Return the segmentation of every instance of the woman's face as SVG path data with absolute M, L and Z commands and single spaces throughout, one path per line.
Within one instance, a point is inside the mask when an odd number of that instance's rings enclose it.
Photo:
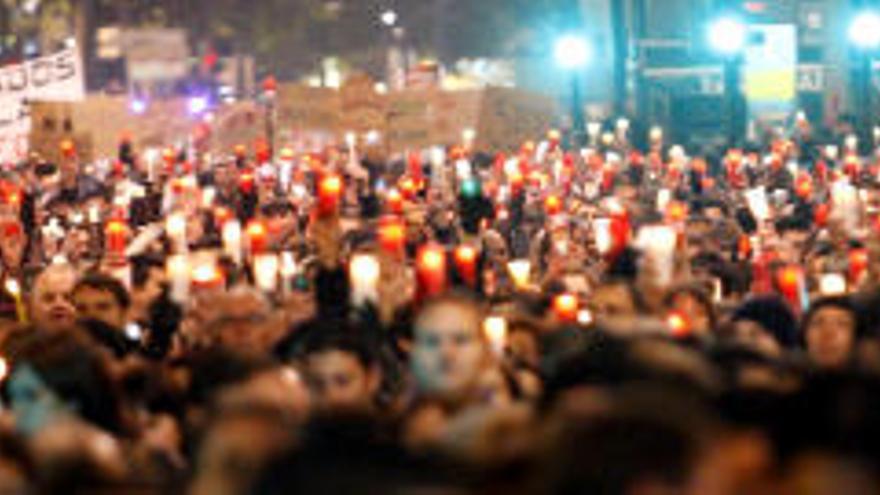
M 812 317 L 806 329 L 806 340 L 808 353 L 811 359 L 820 367 L 829 368 L 839 367 L 845 365 L 851 357 L 855 345 L 856 331 L 856 321 L 854 316 L 851 312 L 844 309 L 832 307 L 826 307 L 817 311 Z

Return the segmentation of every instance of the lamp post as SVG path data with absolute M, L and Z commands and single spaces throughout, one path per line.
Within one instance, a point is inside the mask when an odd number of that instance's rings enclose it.
M 585 123 L 583 109 L 583 100 L 581 92 L 581 71 L 591 61 L 592 51 L 589 42 L 583 37 L 573 34 L 568 34 L 558 39 L 554 48 L 554 57 L 557 64 L 560 68 L 568 72 L 570 76 L 571 94 L 572 144 L 576 146 L 582 143 L 581 137 L 585 129 Z
M 274 159 L 275 141 L 275 106 L 277 91 L 277 81 L 274 76 L 269 75 L 262 83 L 262 87 L 266 113 L 265 115 L 266 137 L 270 161 Z
M 872 10 L 867 10 L 857 14 L 851 23 L 848 32 L 848 39 L 857 52 L 858 65 L 855 74 L 855 81 L 857 100 L 854 105 L 858 108 L 858 136 L 863 151 L 868 151 L 873 141 L 871 131 L 873 124 L 873 100 L 872 96 L 873 78 L 873 57 L 880 45 L 880 13 Z
M 741 69 L 743 58 L 743 51 L 746 45 L 748 34 L 748 26 L 737 17 L 720 17 L 709 26 L 708 33 L 708 40 L 712 49 L 723 58 L 724 88 L 724 109 L 728 146 L 732 148 L 739 145 L 745 130 L 745 121 L 743 114 L 745 105 L 741 85 Z

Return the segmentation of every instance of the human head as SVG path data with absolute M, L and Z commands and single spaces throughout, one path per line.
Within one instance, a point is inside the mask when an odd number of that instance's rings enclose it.
M 681 313 L 688 321 L 693 334 L 699 336 L 707 336 L 713 331 L 716 321 L 714 305 L 704 290 L 695 286 L 681 286 L 669 292 L 664 302 L 668 309 Z
M 419 310 L 414 322 L 414 339 L 412 347 L 410 364 L 417 389 L 421 394 L 442 400 L 459 401 L 467 399 L 469 395 L 475 392 L 481 375 L 489 361 L 489 352 L 481 330 L 484 312 L 478 303 L 465 296 L 450 294 L 429 301 Z
M 851 301 L 846 297 L 831 297 L 817 300 L 804 318 L 802 326 L 802 334 L 808 355 L 817 366 L 824 368 L 839 368 L 848 364 L 853 357 L 857 340 L 860 335 L 860 327 L 858 315 Z
M 642 309 L 642 302 L 638 293 L 632 283 L 622 279 L 614 279 L 605 282 L 595 288 L 591 298 L 591 309 L 598 318 L 609 318 L 632 317 L 636 316 Z
M 731 319 L 729 339 L 756 350 L 766 355 L 776 356 L 784 349 L 791 348 L 797 344 L 797 323 L 794 315 L 788 305 L 783 300 L 776 296 L 763 296 L 747 300 L 736 309 Z
M 376 349 L 360 335 L 336 330 L 328 333 L 316 332 L 307 338 L 304 347 L 303 370 L 310 389 L 314 406 L 320 411 L 366 411 L 372 407 L 381 383 L 381 372 Z
M 115 383 L 103 357 L 90 342 L 75 329 L 69 332 L 46 332 L 35 330 L 18 341 L 7 349 L 12 365 L 12 371 L 6 385 L 5 392 L 16 419 L 16 425 L 22 433 L 31 434 L 54 423 L 64 416 L 73 415 L 111 433 L 122 433 L 124 429 L 121 418 L 119 399 Z
M 88 274 L 77 282 L 73 291 L 73 302 L 76 309 L 78 318 L 98 320 L 117 329 L 123 329 L 127 321 L 127 315 L 131 300 L 128 291 L 122 283 L 113 277 L 98 273 Z
M 68 327 L 74 323 L 76 312 L 71 300 L 72 293 L 76 282 L 76 272 L 70 264 L 53 264 L 43 270 L 35 280 L 30 301 L 30 313 L 33 323 L 39 328 L 49 331 L 58 331 Z

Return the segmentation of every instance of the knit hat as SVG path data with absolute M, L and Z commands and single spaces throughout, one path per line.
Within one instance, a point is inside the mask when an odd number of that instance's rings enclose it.
M 746 320 L 757 323 L 765 329 L 782 347 L 789 348 L 795 347 L 798 342 L 798 330 L 796 318 L 787 303 L 778 296 L 762 296 L 747 300 L 734 311 L 732 318 L 733 322 Z

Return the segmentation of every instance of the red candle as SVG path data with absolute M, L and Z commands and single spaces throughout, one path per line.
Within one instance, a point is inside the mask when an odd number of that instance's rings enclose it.
M 402 254 L 405 246 L 406 234 L 404 225 L 394 217 L 390 217 L 382 220 L 379 227 L 379 239 L 380 245 L 383 251 L 393 256 L 398 256 Z
M 124 221 L 116 219 L 108 221 L 105 231 L 106 243 L 106 249 L 108 254 L 117 255 L 124 255 L 126 247 L 127 226 Z
M 738 242 L 738 249 L 739 259 L 742 260 L 749 259 L 752 253 L 752 249 L 751 240 L 749 236 L 744 234 L 739 237 Z
M 553 310 L 558 320 L 566 322 L 572 322 L 577 321 L 577 315 L 579 308 L 579 302 L 576 295 L 567 293 L 556 295 L 553 301 Z
M 819 227 L 826 227 L 829 216 L 830 210 L 829 205 L 825 203 L 821 203 L 816 205 L 814 211 L 814 220 L 815 224 Z
M 688 215 L 688 210 L 687 205 L 681 202 L 677 201 L 672 201 L 667 205 L 666 212 L 667 220 L 671 223 L 678 223 L 682 222 L 686 220 Z
M 388 212 L 392 214 L 399 215 L 403 213 L 403 197 L 399 191 L 395 187 L 387 193 L 386 198 L 386 208 Z
M 253 221 L 247 227 L 246 231 L 249 241 L 251 256 L 265 252 L 266 250 L 268 239 L 268 232 L 266 226 L 261 222 L 257 221 Z
M 803 274 L 800 267 L 792 265 L 780 269 L 777 275 L 777 280 L 780 292 L 789 302 L 794 310 L 797 312 L 803 311 L 802 291 L 803 287 Z
M 60 150 L 64 158 L 72 158 L 76 155 L 76 150 L 75 145 L 73 141 L 69 139 L 63 139 L 60 144 Z
M 443 247 L 435 244 L 429 244 L 421 248 L 418 254 L 416 266 L 417 270 L 417 276 L 420 298 L 423 299 L 441 294 L 446 289 L 446 255 Z
M 676 311 L 669 313 L 666 322 L 672 336 L 676 338 L 685 338 L 691 335 L 692 329 L 689 320 L 683 313 Z
M 239 180 L 239 187 L 242 193 L 249 194 L 253 192 L 254 184 L 254 174 L 250 171 L 245 171 L 240 175 Z
M 463 282 L 470 287 L 475 287 L 477 280 L 477 252 L 475 248 L 471 246 L 461 245 L 455 251 L 454 256 L 456 269 Z
M 803 173 L 799 175 L 796 181 L 795 188 L 797 196 L 803 199 L 807 199 L 811 196 L 813 191 L 812 180 L 808 173 Z
M 556 195 L 552 194 L 547 196 L 545 200 L 545 208 L 547 216 L 553 216 L 561 213 L 562 209 L 562 200 Z
M 415 181 L 410 177 L 406 177 L 400 181 L 399 185 L 400 191 L 405 199 L 412 200 L 415 196 L 417 192 L 417 185 Z
M 858 248 L 856 249 L 852 249 L 849 253 L 849 267 L 850 283 L 855 286 L 860 282 L 860 280 L 867 269 L 869 264 L 869 256 L 867 248 Z
M 333 216 L 337 211 L 342 191 L 342 179 L 337 175 L 331 174 L 324 177 L 320 182 L 318 188 L 318 211 L 320 216 Z

